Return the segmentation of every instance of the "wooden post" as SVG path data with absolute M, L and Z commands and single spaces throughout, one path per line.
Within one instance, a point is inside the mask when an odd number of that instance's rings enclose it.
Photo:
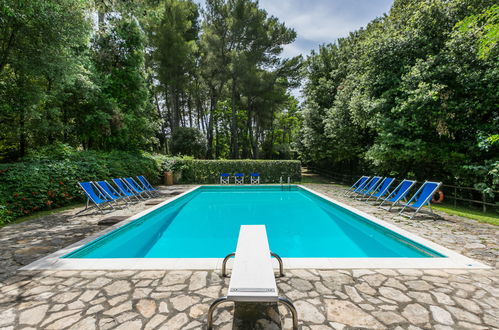
M 487 211 L 487 207 L 485 203 L 486 203 L 486 196 L 484 192 L 482 192 L 483 209 L 483 213 L 486 213 Z
M 458 188 L 454 187 L 454 207 L 458 206 L 457 205 L 457 189 Z

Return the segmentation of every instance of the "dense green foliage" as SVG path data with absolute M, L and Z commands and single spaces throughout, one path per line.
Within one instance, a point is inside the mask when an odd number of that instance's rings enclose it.
M 389 14 L 373 21 L 364 29 L 356 31 L 332 44 L 323 46 L 307 59 L 304 95 L 303 123 L 298 140 L 303 160 L 343 172 L 375 171 L 381 174 L 415 177 L 419 179 L 436 179 L 451 183 L 476 186 L 486 191 L 499 184 L 499 145 L 497 136 L 499 125 L 498 107 L 499 103 L 499 51 L 498 41 L 499 7 L 492 0 L 428 0 L 396 0 Z
M 142 150 L 165 153 L 175 152 L 172 138 L 182 139 L 183 135 L 174 135 L 177 129 L 185 127 L 197 129 L 204 137 L 204 147 L 191 154 L 205 158 L 223 157 L 278 158 L 290 157 L 291 149 L 281 147 L 283 135 L 292 135 L 298 130 L 296 101 L 288 93 L 288 87 L 296 86 L 301 58 L 281 59 L 282 46 L 295 40 L 295 32 L 261 9 L 255 0 L 208 0 L 203 12 L 194 0 L 141 1 L 47 0 L 0 0 L 0 157 L 0 162 L 18 161 L 33 149 L 57 143 L 64 143 L 83 150 Z
M 79 197 L 75 181 L 145 173 L 153 177 L 165 169 L 182 170 L 184 182 L 215 182 L 219 172 L 261 172 L 265 182 L 277 182 L 280 176 L 300 177 L 298 162 L 204 161 L 146 154 L 183 155 L 211 159 L 293 159 L 299 156 L 303 162 L 341 172 L 371 172 L 475 186 L 490 196 L 499 183 L 499 6 L 492 0 L 395 0 L 390 13 L 311 54 L 304 64 L 301 57 L 281 58 L 282 47 L 295 41 L 296 33 L 260 8 L 257 0 L 206 0 L 202 7 L 193 0 L 138 1 L 102 0 L 0 0 L 0 163 L 8 163 L 0 167 L 0 217 L 11 217 L 66 204 Z M 305 78 L 302 106 L 289 92 L 290 88 L 297 87 L 301 78 Z
M 66 146 L 61 146 L 57 148 L 52 147 L 48 150 L 42 150 L 37 154 L 32 155 L 24 161 L 11 164 L 0 164 L 0 224 L 16 217 L 29 214 L 35 211 L 50 209 L 85 200 L 77 182 L 128 176 L 145 175 L 152 182 L 157 183 L 163 168 L 166 157 L 164 156 L 116 151 L 109 153 L 91 151 L 83 152 L 77 152 Z
M 243 173 L 247 176 L 251 173 L 260 173 L 261 177 L 261 183 L 279 183 L 282 176 L 284 183 L 289 176 L 292 182 L 300 181 L 301 177 L 301 165 L 300 161 L 286 160 L 205 160 L 181 159 L 176 161 L 175 165 L 175 169 L 180 170 L 182 174 L 181 179 L 181 183 L 218 183 L 220 173 L 228 173 L 232 175 L 235 173 Z M 249 183 L 249 178 L 246 178 L 244 182 Z M 233 182 L 233 177 L 230 181 Z
M 110 16 L 100 24 L 97 32 L 92 25 L 90 2 L 81 0 L 48 1 L 40 0 L 22 0 L 18 1 L 0 1 L 0 20 L 1 24 L 0 47 L 0 158 L 6 161 L 18 159 L 34 148 L 61 142 L 86 149 L 103 150 L 119 150 L 146 149 L 154 145 L 154 136 L 157 130 L 156 118 L 148 88 L 145 71 L 145 54 L 146 38 L 136 18 L 125 13 L 120 16 Z
M 288 176 L 294 181 L 299 181 L 301 177 L 300 171 L 301 165 L 299 161 L 265 160 L 197 160 L 187 157 L 169 157 L 144 153 L 137 153 L 118 151 L 108 153 L 94 151 L 78 152 L 66 145 L 54 146 L 29 155 L 23 162 L 8 164 L 0 164 L 0 224 L 11 221 L 17 217 L 27 215 L 37 211 L 48 210 L 77 202 L 82 202 L 86 200 L 77 182 L 101 180 L 106 180 L 118 177 L 145 175 L 151 183 L 160 183 L 163 171 L 174 171 L 181 174 L 181 183 L 217 183 L 220 173 L 224 172 L 231 173 L 242 172 L 247 174 L 255 172 L 261 173 L 261 183 L 278 183 L 281 176 L 286 180 Z
M 206 143 L 205 139 L 203 135 L 198 129 L 189 127 L 179 127 L 173 132 L 172 137 L 171 150 L 174 155 L 184 155 L 193 156 L 198 158 L 202 158 L 206 151 Z

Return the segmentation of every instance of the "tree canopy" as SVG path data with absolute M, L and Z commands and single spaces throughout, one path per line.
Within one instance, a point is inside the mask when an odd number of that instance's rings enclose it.
M 203 10 L 192 0 L 144 1 L 58 0 L 0 1 L 0 161 L 15 161 L 44 146 L 63 143 L 82 150 L 141 150 L 173 154 L 186 141 L 172 141 L 185 138 L 188 131 L 205 145 L 192 151 L 183 147 L 182 152 L 208 158 L 258 158 L 290 158 L 291 148 L 282 148 L 282 137 L 274 132 L 283 129 L 288 137 L 297 131 L 296 102 L 289 92 L 289 88 L 297 85 L 301 58 L 284 59 L 280 56 L 283 45 L 293 42 L 297 34 L 260 7 L 256 0 L 209 0 Z M 192 128 L 176 135 L 178 128 Z
M 202 7 L 192 0 L 0 0 L 0 162 L 12 162 L 50 146 L 63 144 L 79 150 L 136 150 L 166 154 L 186 154 L 201 158 L 299 158 L 305 162 L 343 171 L 375 171 L 379 173 L 468 184 L 478 184 L 488 190 L 499 183 L 499 117 L 497 111 L 499 102 L 499 6 L 492 0 L 395 0 L 390 12 L 345 37 L 321 46 L 304 61 L 302 57 L 286 58 L 282 56 L 283 47 L 296 39 L 296 33 L 275 17 L 268 14 L 256 0 L 206 0 Z M 303 80 L 301 104 L 289 91 L 299 86 Z
M 420 1 L 416 0 L 396 0 L 388 15 L 370 22 L 367 26 L 334 43 L 322 46 L 319 51 L 308 57 L 305 67 L 304 105 L 302 112 L 303 123 L 297 140 L 304 160 L 336 169 L 346 169 L 357 173 L 363 170 L 372 170 L 383 174 L 414 177 L 420 179 L 435 179 L 464 184 L 484 183 L 489 185 L 499 183 L 498 135 L 499 121 L 498 112 L 499 96 L 498 7 L 495 1 L 443 0 Z

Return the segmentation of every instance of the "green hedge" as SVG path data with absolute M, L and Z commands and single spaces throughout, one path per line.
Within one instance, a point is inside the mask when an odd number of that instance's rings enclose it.
M 76 182 L 105 179 L 128 176 L 144 175 L 153 183 L 159 183 L 163 172 L 169 170 L 182 173 L 181 183 L 217 183 L 219 179 L 219 173 L 224 172 L 230 173 L 241 172 L 248 174 L 252 172 L 258 172 L 262 175 L 261 179 L 262 183 L 278 183 L 281 176 L 286 180 L 288 176 L 295 182 L 301 180 L 300 161 L 264 160 L 195 160 L 190 158 L 170 157 L 143 153 L 115 152 L 106 153 L 89 151 L 79 152 L 63 149 L 44 150 L 22 162 L 10 164 L 0 164 L 0 224 L 8 222 L 18 217 L 31 214 L 36 211 L 53 209 L 79 201 L 83 202 L 85 198 Z
M 0 164 L 0 224 L 7 222 L 17 217 L 30 214 L 35 211 L 52 209 L 80 201 L 86 200 L 76 182 L 128 176 L 144 175 L 154 183 L 158 183 L 166 157 L 139 153 L 115 152 L 108 153 L 88 152 L 75 152 L 68 154 L 33 158 L 22 162 L 10 164 Z
M 206 160 L 178 159 L 175 164 L 174 169 L 182 173 L 180 183 L 218 183 L 220 173 L 228 173 L 232 174 L 240 172 L 247 175 L 253 172 L 261 173 L 261 183 L 278 183 L 282 175 L 284 181 L 289 176 L 293 182 L 301 181 L 301 165 L 300 161 L 290 160 Z

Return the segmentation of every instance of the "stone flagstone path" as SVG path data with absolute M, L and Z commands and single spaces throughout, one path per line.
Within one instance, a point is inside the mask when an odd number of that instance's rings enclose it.
M 277 279 L 280 292 L 293 301 L 298 311 L 300 323 L 303 330 L 343 329 L 361 328 L 376 329 L 499 329 L 499 290 L 497 286 L 499 275 L 495 270 L 464 271 L 456 270 L 408 270 L 288 270 L 286 277 Z M 221 279 L 218 271 L 47 271 L 35 273 L 21 273 L 5 281 L 0 288 L 0 329 L 204 329 L 207 309 L 212 301 L 226 292 L 229 279 Z M 215 314 L 216 329 L 232 329 L 232 305 L 228 303 L 220 307 Z M 284 329 L 290 329 L 291 320 L 286 309 L 279 307 L 281 321 Z M 256 322 L 263 329 L 280 329 L 276 324 L 263 319 Z
M 0 330 L 23 329 L 206 329 L 206 313 L 210 303 L 216 298 L 226 293 L 229 280 L 220 278 L 220 270 L 188 271 L 63 271 L 15 272 L 18 267 L 102 229 L 96 223 L 104 217 L 97 215 L 73 217 L 73 210 L 0 229 Z M 293 301 L 298 311 L 301 330 L 347 329 L 499 329 L 499 271 L 494 268 L 489 270 L 447 270 L 385 269 L 331 270 L 309 269 L 286 270 L 286 277 L 277 279 L 280 293 Z M 433 241 L 495 267 L 499 266 L 498 254 L 499 234 L 497 227 L 439 213 L 442 217 L 437 220 L 420 219 L 411 221 L 361 203 L 341 197 L 339 187 L 332 185 L 309 185 L 310 187 Z M 290 329 L 291 320 L 287 310 L 280 306 L 278 312 L 270 307 L 267 317 L 255 320 L 250 329 Z M 234 306 L 229 303 L 220 307 L 215 314 L 216 329 L 249 329 L 233 321 Z M 134 206 L 132 210 L 116 212 L 111 215 L 133 214 L 149 207 L 142 204 Z

